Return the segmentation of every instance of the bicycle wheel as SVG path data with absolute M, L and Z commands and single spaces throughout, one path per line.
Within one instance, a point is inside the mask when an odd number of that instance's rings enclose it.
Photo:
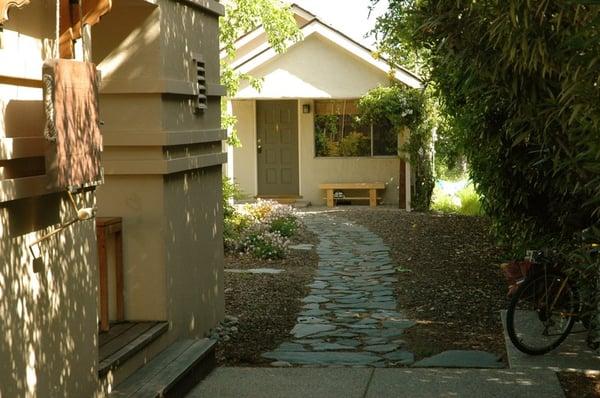
M 507 331 L 511 341 L 518 350 L 530 355 L 539 355 L 544 354 L 558 347 L 568 335 L 572 328 L 576 319 L 579 305 L 575 292 L 563 276 L 552 273 L 534 275 L 523 283 L 512 298 L 507 313 Z

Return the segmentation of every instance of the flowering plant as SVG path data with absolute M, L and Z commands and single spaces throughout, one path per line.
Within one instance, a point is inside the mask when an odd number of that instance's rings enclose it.
M 259 258 L 273 259 L 285 257 L 290 238 L 296 231 L 298 227 L 298 220 L 291 206 L 283 205 L 273 201 L 259 199 L 256 203 L 235 206 L 233 214 L 225 219 L 224 237 L 225 249 L 229 251 L 248 253 Z

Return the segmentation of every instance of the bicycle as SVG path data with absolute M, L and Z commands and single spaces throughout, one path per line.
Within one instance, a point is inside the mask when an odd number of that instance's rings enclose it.
M 506 315 L 506 326 L 509 337 L 514 346 L 521 351 L 530 355 L 540 355 L 550 352 L 559 346 L 571 332 L 576 321 L 582 321 L 585 328 L 589 330 L 591 309 L 586 306 L 579 295 L 571 276 L 564 273 L 559 265 L 542 252 L 535 252 L 530 259 L 532 264 L 523 280 L 512 297 Z

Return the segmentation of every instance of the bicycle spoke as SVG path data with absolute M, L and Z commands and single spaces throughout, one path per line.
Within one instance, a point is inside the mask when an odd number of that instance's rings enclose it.
M 573 292 L 562 277 L 552 274 L 538 276 L 526 282 L 520 287 L 512 301 L 507 314 L 507 326 L 510 338 L 518 349 L 529 354 L 538 354 L 546 352 L 557 346 L 568 334 L 574 322 L 574 316 L 577 312 L 577 300 Z

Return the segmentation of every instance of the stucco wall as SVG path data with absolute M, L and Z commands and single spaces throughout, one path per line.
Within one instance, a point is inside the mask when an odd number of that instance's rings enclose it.
M 164 201 L 161 176 L 112 176 L 106 176 L 104 185 L 98 189 L 98 200 L 100 216 L 107 217 L 117 216 L 123 218 L 123 245 L 125 318 L 129 320 L 163 320 L 167 317 L 166 294 L 165 245 L 164 241 L 165 231 L 165 223 L 163 216 Z
M 102 23 L 95 25 L 92 30 L 93 55 L 94 61 L 103 72 L 103 85 L 125 89 L 131 86 L 137 86 L 151 80 L 161 78 L 162 63 L 157 61 L 160 57 L 161 46 L 160 29 L 160 11 L 157 6 L 142 0 L 134 0 L 125 2 L 113 1 L 113 7 L 111 12 L 102 18 Z
M 39 245 L 45 266 L 41 273 L 33 273 L 32 259 L 28 246 L 39 237 L 51 231 L 55 224 L 72 219 L 75 214 L 64 192 L 0 203 L 0 397 L 92 397 L 97 387 L 97 252 L 93 220 L 77 223 Z M 35 1 L 20 10 L 11 10 L 10 19 L 4 26 L 3 49 L 0 49 L 0 76 L 13 66 L 12 76 L 41 79 L 41 63 L 50 53 L 54 28 L 54 2 Z M 40 106 L 12 115 L 12 105 L 18 100 L 42 101 L 41 89 L 0 84 L 0 137 L 41 135 L 43 128 L 43 115 Z M 95 194 L 90 192 L 75 195 L 78 205 L 89 208 L 95 204 Z M 7 120 L 13 120 L 9 127 Z
M 235 180 L 239 185 L 243 193 L 249 196 L 255 196 L 257 193 L 257 164 L 256 141 L 256 112 L 255 101 L 251 100 L 246 100 L 242 101 L 232 101 L 232 107 L 233 113 L 237 118 L 237 130 L 241 143 L 241 147 L 234 148 L 233 153 L 233 159 L 229 160 L 233 162 L 234 175 Z
M 224 317 L 223 272 L 223 258 L 221 191 L 214 188 L 221 183 L 221 167 L 215 166 L 186 173 L 178 173 L 165 177 L 165 228 L 167 264 L 168 318 L 172 323 L 174 333 L 182 337 L 202 336 L 212 327 Z
M 319 183 L 332 182 L 386 182 L 386 190 L 379 193 L 385 204 L 397 204 L 399 192 L 400 161 L 399 157 L 359 157 L 345 158 L 339 157 L 333 158 L 315 157 L 314 134 L 314 108 L 312 100 L 300 100 L 298 112 L 299 118 L 299 146 L 300 194 L 304 200 L 308 200 L 314 205 L 324 205 L 324 193 L 318 189 Z M 232 103 L 234 113 L 238 119 L 237 126 L 239 136 L 243 147 L 234 149 L 234 172 L 235 180 L 240 186 L 243 192 L 250 196 L 256 196 L 256 175 L 255 114 L 255 100 L 237 100 Z M 302 104 L 310 104 L 311 112 L 307 114 L 302 112 Z
M 119 9 L 126 14 L 138 11 L 136 18 L 129 19 L 110 13 L 94 33 L 102 33 L 102 38 L 94 42 L 96 61 L 106 75 L 101 94 L 105 141 L 104 159 L 106 182 L 99 191 L 99 214 L 106 216 L 121 216 L 124 223 L 125 315 L 127 319 L 144 319 L 167 320 L 172 324 L 167 339 L 202 336 L 224 316 L 222 281 L 223 252 L 220 220 L 223 214 L 220 208 L 221 180 L 220 166 L 206 165 L 197 157 L 217 155 L 221 152 L 220 119 L 219 77 L 217 15 L 198 6 L 169 0 L 160 0 L 151 5 L 142 1 L 122 3 Z M 197 111 L 194 106 L 197 89 L 196 65 L 193 59 L 198 53 L 204 58 L 206 72 L 206 83 L 212 87 L 207 100 L 208 109 Z M 124 54 L 134 57 L 135 61 L 120 61 Z M 171 170 L 176 162 L 178 170 Z
M 242 84 L 235 99 L 270 98 L 358 98 L 370 89 L 379 85 L 388 85 L 390 80 L 386 73 L 377 70 L 363 61 L 317 34 L 314 34 L 292 47 L 284 54 L 250 72 L 254 77 L 263 77 L 264 81 L 260 92 L 251 87 L 246 83 Z

